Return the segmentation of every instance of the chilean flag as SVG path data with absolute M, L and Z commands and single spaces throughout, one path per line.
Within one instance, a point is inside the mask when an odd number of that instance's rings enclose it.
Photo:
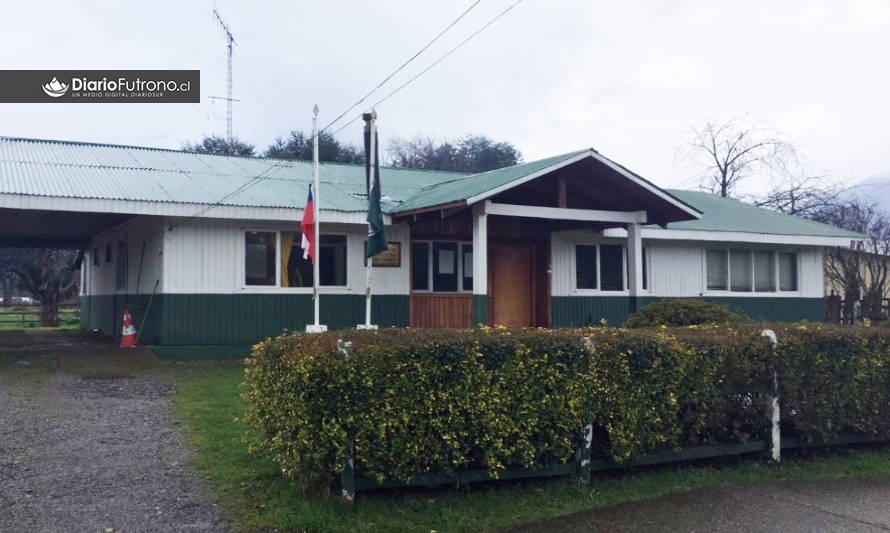
M 301 224 L 302 239 L 301 244 L 303 251 L 303 259 L 309 259 L 313 264 L 315 260 L 315 254 L 314 231 L 315 219 L 312 190 L 312 186 L 310 183 L 308 196 Z

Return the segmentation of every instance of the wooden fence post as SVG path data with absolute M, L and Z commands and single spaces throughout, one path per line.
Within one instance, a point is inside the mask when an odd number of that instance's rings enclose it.
M 590 483 L 591 471 L 592 449 L 593 428 L 592 424 L 587 424 L 582 429 L 582 443 L 581 447 L 578 451 L 578 477 L 581 482 L 586 483 Z
M 779 394 L 778 375 L 777 370 L 773 369 L 772 383 L 771 383 L 767 397 L 770 413 L 770 433 L 768 439 L 769 452 L 771 460 L 777 462 L 781 461 L 781 440 Z M 773 355 L 778 345 L 778 340 L 774 331 L 768 329 L 762 331 L 761 336 L 767 337 L 771 340 Z

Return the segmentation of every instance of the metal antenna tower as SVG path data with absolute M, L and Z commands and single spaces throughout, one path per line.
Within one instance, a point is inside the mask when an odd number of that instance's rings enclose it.
M 217 9 L 214 6 L 213 14 L 217 22 L 226 36 L 227 40 L 227 94 L 226 98 L 211 96 L 208 98 L 225 100 L 227 105 L 227 112 L 226 116 L 227 122 L 227 143 L 230 149 L 234 143 L 233 132 L 233 102 L 238 100 L 233 99 L 232 94 L 233 89 L 232 74 L 232 51 L 235 40 L 230 29 L 221 17 Z

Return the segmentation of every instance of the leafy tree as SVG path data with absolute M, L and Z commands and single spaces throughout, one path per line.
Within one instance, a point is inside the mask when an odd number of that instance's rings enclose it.
M 521 153 L 509 142 L 498 142 L 481 135 L 467 135 L 455 141 L 437 141 L 429 137 L 418 136 L 411 140 L 395 139 L 391 144 L 389 150 L 392 166 L 399 168 L 412 168 L 430 170 L 456 171 L 477 173 L 513 165 L 521 162 Z
M 701 188 L 723 197 L 735 196 L 740 183 L 755 172 L 783 170 L 796 160 L 796 152 L 792 145 L 783 139 L 779 133 L 773 130 L 735 120 L 720 122 L 709 120 L 699 129 L 693 128 L 691 137 L 680 150 L 681 155 L 696 165 Z
M 265 157 L 280 159 L 312 161 L 313 157 L 313 141 L 312 136 L 299 131 L 292 131 L 287 140 L 279 138 L 265 151 Z M 319 135 L 319 161 L 324 162 L 351 164 L 360 164 L 364 162 L 364 152 L 354 145 L 339 142 L 331 134 L 324 132 Z
M 255 156 L 255 146 L 240 141 L 236 139 L 232 142 L 231 147 L 225 138 L 215 135 L 206 137 L 199 143 L 184 143 L 181 148 L 183 151 L 207 154 L 251 157 Z
M 79 268 L 84 253 L 68 250 L 38 249 L 21 249 L 14 255 L 9 269 L 16 278 L 19 286 L 40 302 L 41 308 L 40 317 L 42 326 L 54 327 L 59 325 L 59 305 L 64 299 L 74 295 L 78 289 L 75 273 Z

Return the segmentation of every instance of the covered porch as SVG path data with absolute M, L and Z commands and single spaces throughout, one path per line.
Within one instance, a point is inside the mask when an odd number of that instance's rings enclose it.
M 580 229 L 598 233 L 610 228 L 627 229 L 620 290 L 633 305 L 643 288 L 643 257 L 641 231 L 643 225 L 695 219 L 701 215 L 693 208 L 591 149 L 526 165 L 475 175 L 431 187 L 408 205 L 402 205 L 393 216 L 394 222 L 406 221 L 411 227 L 411 276 L 410 323 L 412 327 L 470 327 L 477 324 L 548 327 L 552 325 L 552 276 L 554 261 L 571 260 L 552 253 L 553 233 Z

